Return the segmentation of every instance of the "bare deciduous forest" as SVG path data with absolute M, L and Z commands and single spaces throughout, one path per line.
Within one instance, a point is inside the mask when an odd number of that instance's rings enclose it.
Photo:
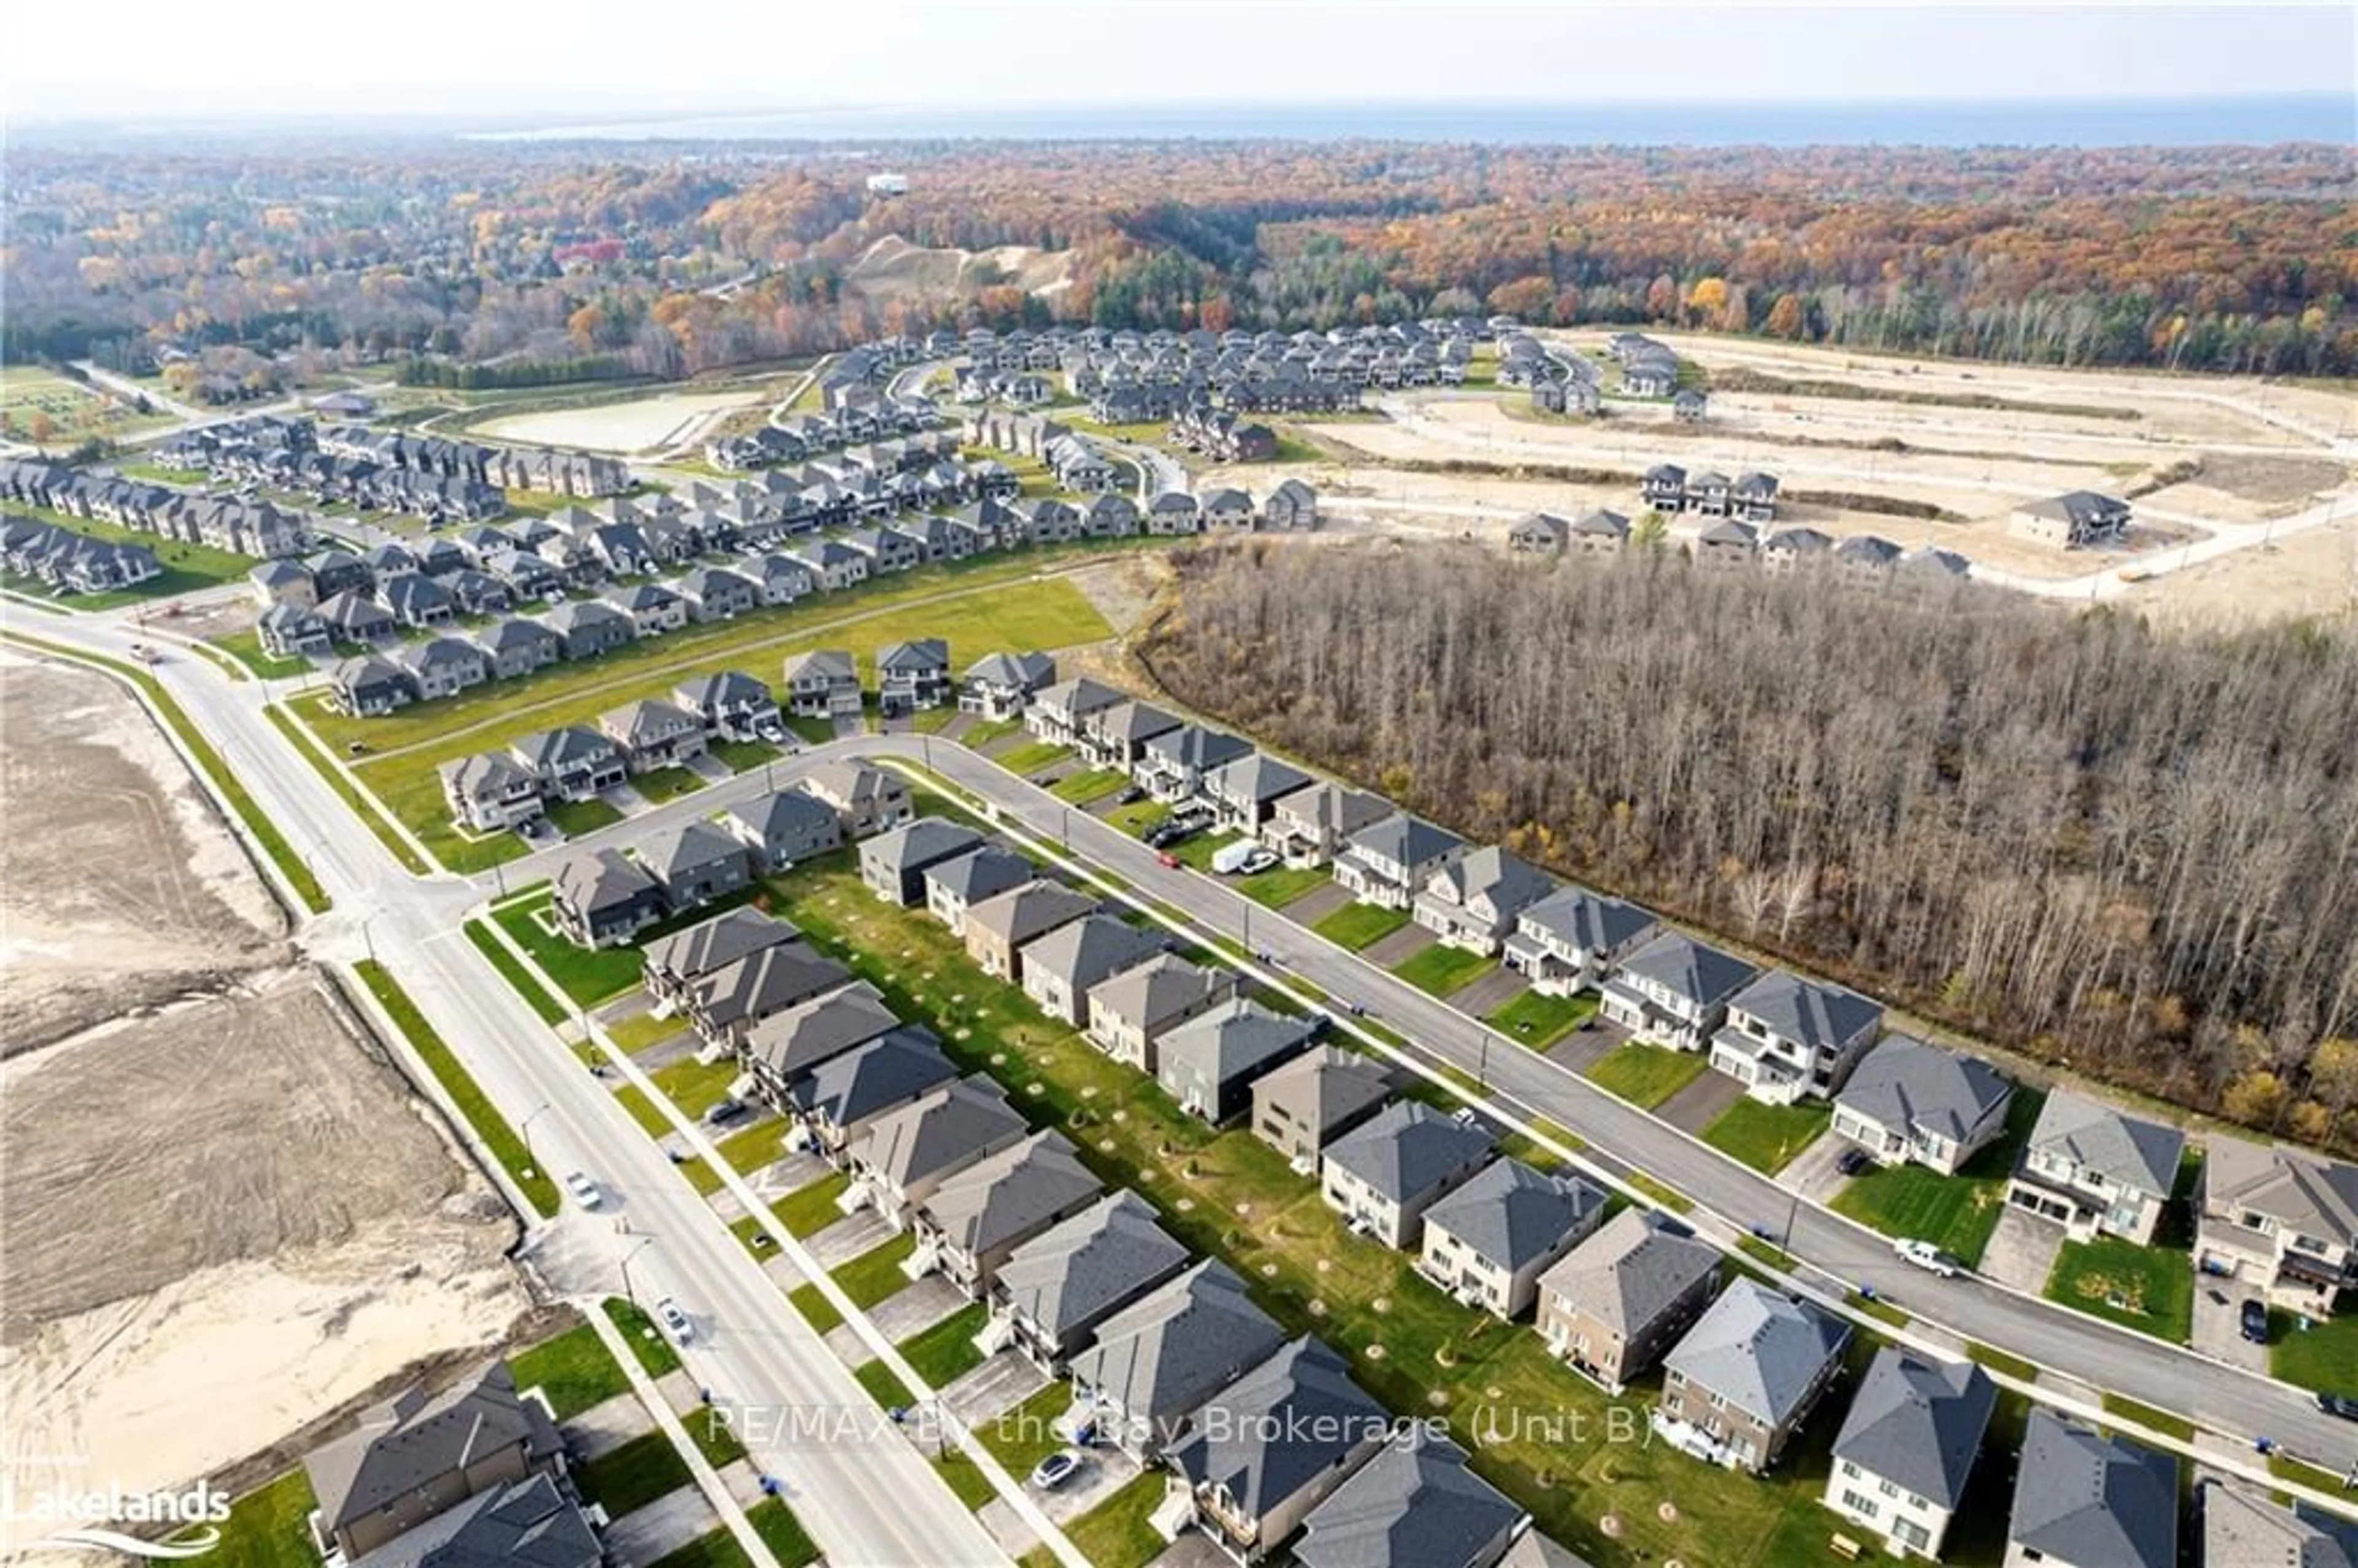
M 1271 548 L 1265 546 L 1182 556 L 1183 597 L 1143 651 L 1174 696 L 1465 832 L 2007 1045 L 2256 1127 L 2347 1149 L 2358 1141 L 2358 643 L 2299 624 L 2229 636 L 2167 636 L 2111 612 L 2064 613 L 1993 590 L 1712 571 L 1671 555 L 1541 566 L 1477 549 Z

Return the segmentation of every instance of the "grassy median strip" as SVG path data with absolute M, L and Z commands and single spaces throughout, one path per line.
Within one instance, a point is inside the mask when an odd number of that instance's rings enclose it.
M 552 1025 L 562 1024 L 571 1016 L 568 1009 L 549 996 L 545 988 L 528 973 L 517 957 L 481 920 L 470 920 L 463 928 L 468 938 L 516 992 L 531 1006 L 543 1022 Z
M 332 903 L 307 864 L 243 787 L 217 750 L 205 739 L 152 675 L 117 660 L 9 631 L 5 638 L 54 656 L 103 669 L 129 682 L 146 697 L 215 787 L 304 905 L 314 914 L 325 913 Z
M 556 1213 L 559 1197 L 553 1179 L 538 1169 L 524 1141 L 488 1100 L 474 1079 L 384 967 L 373 960 L 362 960 L 354 966 L 356 974 L 404 1033 L 479 1139 L 509 1174 L 523 1196 L 539 1217 L 546 1217 Z
M 427 875 L 433 869 L 380 816 L 350 778 L 317 750 L 317 744 L 280 705 L 274 704 L 264 709 L 270 721 L 380 841 L 404 869 L 416 875 Z

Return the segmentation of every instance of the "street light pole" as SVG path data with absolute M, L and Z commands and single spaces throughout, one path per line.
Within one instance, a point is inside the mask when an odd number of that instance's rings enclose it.
M 622 1255 L 620 1260 L 621 1276 L 626 1298 L 633 1307 L 638 1306 L 629 1271 L 630 1263 L 639 1251 L 654 1244 L 654 1237 L 644 1237 Z
M 526 1149 L 528 1155 L 537 1155 L 533 1148 L 529 1133 L 530 1126 L 535 1119 L 551 1108 L 549 1103 L 544 1102 L 523 1119 L 518 1127 L 518 1133 Z

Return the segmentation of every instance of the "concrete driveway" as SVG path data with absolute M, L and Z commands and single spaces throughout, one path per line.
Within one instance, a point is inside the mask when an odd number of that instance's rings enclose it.
M 1600 1022 L 1594 1029 L 1576 1030 L 1550 1047 L 1545 1054 L 1550 1060 L 1562 1065 L 1574 1073 L 1582 1073 L 1618 1046 L 1626 1036 L 1615 1026 Z
M 1779 1182 L 1812 1202 L 1826 1203 L 1848 1183 L 1836 1167 L 1841 1156 L 1855 1146 L 1846 1140 L 1829 1133 L 1819 1138 L 1795 1156 L 1777 1176 Z
M 871 1209 L 864 1208 L 808 1238 L 806 1244 L 818 1266 L 830 1271 L 885 1242 L 894 1232 L 886 1218 Z
M 868 1310 L 868 1315 L 881 1335 L 897 1344 L 942 1322 L 968 1303 L 959 1290 L 938 1273 L 928 1273 Z
M 1658 1115 L 1684 1130 L 1699 1135 L 1709 1123 L 1744 1097 L 1744 1085 L 1729 1076 L 1708 1068 L 1656 1108 Z
M 1520 973 L 1500 965 L 1476 979 L 1448 997 L 1452 1005 L 1475 1017 L 1485 1017 L 1529 989 L 1529 981 Z
M 2010 1205 L 2003 1208 L 1977 1271 L 2002 1284 L 2034 1294 L 2042 1293 L 2065 1236 L 2061 1227 L 2036 1218 Z
M 612 1396 L 576 1414 L 561 1423 L 562 1433 L 577 1457 L 586 1460 L 609 1453 L 654 1427 L 654 1420 L 633 1390 Z
M 712 1530 L 719 1521 L 715 1510 L 700 1490 L 693 1484 L 679 1487 L 612 1522 L 606 1532 L 605 1543 L 610 1560 L 628 1563 L 652 1564 Z
M 941 1391 L 941 1400 L 957 1418 L 969 1426 L 987 1423 L 1002 1411 L 1009 1411 L 1047 1386 L 1050 1379 L 1033 1363 L 1013 1350 L 1001 1350 Z
M 1370 944 L 1360 955 L 1368 962 L 1387 969 L 1396 968 L 1402 962 L 1434 945 L 1437 939 L 1432 931 L 1412 922 Z
M 2191 1344 L 2195 1350 L 2237 1366 L 2266 1374 L 2268 1368 L 2268 1347 L 2244 1340 L 2239 1328 L 2242 1303 L 2257 1295 L 2239 1280 L 2196 1274 L 2192 1306 Z
M 1288 904 L 1283 911 L 1286 917 L 1306 927 L 1314 925 L 1317 921 L 1353 902 L 1351 893 L 1339 884 L 1329 881 Z

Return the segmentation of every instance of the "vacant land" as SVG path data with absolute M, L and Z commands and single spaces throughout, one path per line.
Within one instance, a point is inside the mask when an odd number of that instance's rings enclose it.
M 620 454 L 654 451 L 688 438 L 709 417 L 764 401 L 757 388 L 738 391 L 701 393 L 668 392 L 624 402 L 507 415 L 476 425 L 477 433 L 492 439 Z
M 70 448 L 90 438 L 116 439 L 172 423 L 168 416 L 153 412 L 142 415 L 135 406 L 115 396 L 38 366 L 15 363 L 0 366 L 0 437 L 31 442 L 51 449 Z

